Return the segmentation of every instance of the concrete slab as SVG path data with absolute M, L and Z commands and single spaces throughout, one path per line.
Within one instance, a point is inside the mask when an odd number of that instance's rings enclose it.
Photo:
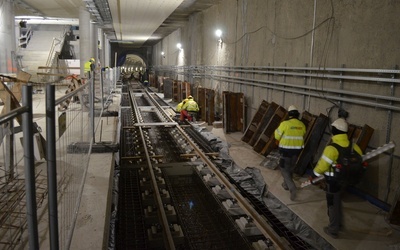
M 277 198 L 334 247 L 338 249 L 400 249 L 400 232 L 392 228 L 387 222 L 385 218 L 387 214 L 369 202 L 349 193 L 345 193 L 343 197 L 344 225 L 344 229 L 340 233 L 338 239 L 334 239 L 327 235 L 323 231 L 323 227 L 327 226 L 328 220 L 325 196 L 325 192 L 316 186 L 311 186 L 298 190 L 296 201 L 290 201 L 289 192 L 284 190 L 281 185 L 283 179 L 278 169 L 274 170 L 260 166 L 265 157 L 255 152 L 248 144 L 241 141 L 242 133 L 238 132 L 228 134 L 224 134 L 222 129 L 207 127 L 210 131 L 230 145 L 229 152 L 236 164 L 243 168 L 250 167 L 256 167 L 260 170 L 268 187 L 268 191 Z M 297 187 L 308 178 L 295 176 L 294 180 Z

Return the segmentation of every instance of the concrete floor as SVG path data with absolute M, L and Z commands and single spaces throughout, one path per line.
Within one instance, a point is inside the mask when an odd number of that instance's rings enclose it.
M 323 227 L 327 225 L 326 204 L 324 191 L 315 186 L 310 186 L 298 191 L 297 201 L 290 201 L 288 192 L 281 187 L 282 179 L 279 171 L 269 169 L 259 165 L 265 158 L 258 154 L 247 144 L 241 141 L 242 133 L 238 132 L 224 135 L 223 129 L 207 126 L 207 129 L 230 145 L 229 151 L 236 164 L 241 167 L 255 167 L 260 169 L 265 181 L 268 186 L 268 191 L 277 198 L 337 249 L 400 249 L 400 232 L 388 224 L 385 220 L 386 213 L 368 202 L 350 194 L 344 195 L 343 201 L 345 226 L 338 239 L 334 239 L 324 234 Z M 113 170 L 115 158 L 113 153 L 104 153 L 100 154 L 91 154 L 90 163 L 77 220 L 71 245 L 71 249 L 94 249 L 106 249 L 109 227 L 109 216 Z M 117 117 L 104 117 L 101 137 L 103 142 L 116 142 L 117 124 Z M 43 95 L 35 95 L 34 100 L 38 107 L 44 105 Z M 118 110 L 119 96 L 115 94 L 114 102 L 110 107 L 109 111 Z M 41 235 L 41 248 L 46 249 L 48 234 Z M 295 182 L 298 187 L 306 178 L 295 177 Z M 42 128 L 45 128 L 44 117 L 36 120 Z M 100 132 L 96 132 L 96 141 L 99 142 Z M 40 223 L 47 223 L 46 217 Z
M 316 186 L 310 186 L 300 189 L 300 185 L 307 178 L 295 177 L 295 183 L 299 189 L 296 201 L 291 201 L 289 197 L 289 193 L 281 187 L 282 178 L 279 170 L 272 170 L 259 165 L 265 158 L 252 150 L 248 144 L 241 141 L 243 133 L 239 132 L 227 134 L 224 134 L 222 129 L 211 128 L 212 132 L 230 145 L 229 154 L 234 160 L 236 164 L 243 168 L 250 167 L 254 167 L 260 169 L 266 183 L 270 192 L 305 222 L 323 237 L 334 247 L 338 249 L 400 249 L 400 233 L 399 228 L 396 229 L 386 222 L 385 217 L 387 214 L 380 209 L 368 202 L 348 193 L 343 194 L 344 224 L 344 229 L 339 235 L 339 239 L 334 239 L 324 233 L 323 229 L 328 223 L 325 195 L 324 191 Z

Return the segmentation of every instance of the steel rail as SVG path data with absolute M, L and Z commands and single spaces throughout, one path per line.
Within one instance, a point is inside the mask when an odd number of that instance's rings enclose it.
M 161 223 L 163 228 L 163 235 L 166 240 L 165 247 L 170 250 L 176 250 L 174 242 L 167 218 L 165 211 L 163 208 L 163 204 L 160 192 L 158 187 L 156 178 L 151 161 L 151 158 L 148 151 L 145 141 L 143 130 L 141 126 L 138 126 L 139 130 L 141 139 L 144 147 L 143 147 L 146 158 L 146 161 L 151 178 L 152 185 L 158 207 L 157 211 L 161 219 Z M 132 107 L 136 116 L 137 122 L 143 122 L 140 116 L 140 112 L 136 101 L 134 97 L 132 97 L 132 93 L 130 92 L 131 97 L 131 101 Z
M 235 186 L 231 184 L 229 180 L 221 173 L 215 165 L 201 149 L 195 144 L 181 127 L 177 125 L 177 128 L 181 133 L 188 143 L 192 146 L 196 153 L 207 166 L 215 173 L 215 177 L 225 186 L 227 191 L 233 198 L 237 200 L 242 209 L 252 218 L 254 222 L 266 238 L 270 238 L 274 244 L 279 248 L 276 249 L 287 249 L 291 247 L 284 241 L 286 240 L 277 235 L 276 233 L 263 217 L 256 211 L 246 198 L 245 198 L 240 194 Z
M 253 221 L 260 230 L 265 237 L 271 239 L 273 243 L 277 246 L 277 249 L 286 249 L 290 248 L 290 246 L 285 239 L 279 236 L 268 223 L 265 218 L 260 215 L 253 207 L 246 198 L 241 195 L 237 189 L 218 169 L 215 165 L 209 158 L 209 156 L 214 156 L 203 152 L 199 147 L 187 134 L 181 127 L 177 125 L 176 128 L 184 138 L 191 146 L 195 152 L 195 153 L 204 163 L 208 165 L 215 174 L 216 178 L 227 187 L 227 191 L 232 197 L 238 201 L 238 203 L 242 208 L 253 220 Z M 164 114 L 167 120 L 173 121 L 164 110 L 147 91 L 145 91 L 154 104 L 160 112 L 160 113 Z

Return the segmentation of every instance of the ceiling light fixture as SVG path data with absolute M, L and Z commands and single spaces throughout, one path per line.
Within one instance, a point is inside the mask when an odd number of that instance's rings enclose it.
M 222 37 L 222 30 L 218 29 L 215 31 L 215 35 L 219 38 L 218 41 L 220 47 L 222 47 L 222 42 L 223 44 Z

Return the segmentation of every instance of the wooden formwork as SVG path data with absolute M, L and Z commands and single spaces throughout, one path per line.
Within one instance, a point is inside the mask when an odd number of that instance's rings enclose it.
M 310 113 L 306 111 L 304 111 L 301 116 L 301 121 L 305 124 L 306 128 L 306 133 L 304 137 L 304 141 L 306 142 L 309 138 L 309 136 L 316 120 L 317 118 L 317 116 L 313 115 Z
M 242 136 L 241 140 L 247 143 L 249 143 L 249 142 L 256 131 L 264 116 L 267 110 L 269 105 L 270 105 L 267 101 L 263 100 L 258 109 L 256 113 L 245 131 L 243 137 Z
M 279 106 L 279 105 L 273 102 L 269 104 L 266 111 L 262 118 L 262 119 L 253 135 L 248 143 L 249 145 L 254 146 L 254 145 L 262 133 L 272 117 Z
M 215 95 L 215 91 L 211 89 L 206 89 L 206 107 L 205 105 L 206 113 L 206 120 L 204 121 L 207 121 L 208 125 L 212 125 L 215 120 L 215 101 L 214 103 Z
M 169 98 L 173 99 L 173 80 L 167 77 L 164 77 L 163 80 L 163 86 L 164 98 L 169 99 Z
M 303 175 L 306 171 L 310 164 L 318 148 L 326 128 L 329 122 L 329 118 L 321 113 L 315 120 L 312 127 L 310 128 L 310 132 L 306 138 L 304 148 L 298 158 L 294 172 L 299 175 Z
M 174 80 L 173 79 L 172 86 L 172 100 L 175 102 L 180 102 L 182 101 L 179 94 L 179 86 L 181 82 L 182 81 Z
M 209 124 L 207 125 L 212 125 L 215 120 L 215 105 L 214 103 L 215 91 L 211 89 L 209 89 L 198 87 L 197 90 L 197 98 L 196 102 L 198 103 L 200 109 L 199 113 L 200 115 L 200 120 L 205 121 Z
M 151 73 L 149 75 L 149 83 L 151 87 L 157 87 L 157 83 L 155 74 Z
M 179 102 L 183 100 L 189 96 L 190 95 L 191 95 L 190 83 L 185 81 L 186 82 L 179 82 L 178 85 L 178 100 Z
M 261 133 L 258 139 L 254 145 L 253 150 L 263 155 L 268 155 L 273 149 L 277 147 L 274 136 L 274 131 L 278 128 L 280 123 L 287 117 L 287 110 L 280 106 L 275 110 L 275 111 L 273 115 Z
M 225 133 L 234 132 L 238 131 L 243 132 L 244 128 L 244 93 L 238 93 L 225 91 L 222 93 L 223 97 L 223 127 Z
M 352 134 L 350 135 L 349 136 L 350 141 L 355 142 L 360 148 L 364 153 L 366 149 L 374 131 L 374 129 L 369 126 L 365 124 L 363 127 L 351 125 L 348 126 L 354 128 Z
M 206 88 L 198 87 L 197 90 L 197 98 L 196 102 L 198 103 L 200 109 L 198 117 L 203 121 L 206 121 L 206 117 L 207 105 L 206 93 L 207 89 Z

